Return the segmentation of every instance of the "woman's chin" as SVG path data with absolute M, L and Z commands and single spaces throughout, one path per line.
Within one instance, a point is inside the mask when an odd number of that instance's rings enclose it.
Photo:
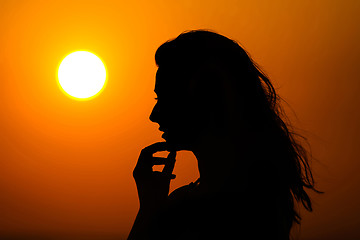
M 179 142 L 178 139 L 173 139 L 175 138 L 169 137 L 165 132 L 162 136 L 162 137 L 171 147 L 173 149 L 176 151 L 187 150 L 191 151 L 191 147 L 187 145 L 189 145 L 190 144 L 186 144 L 182 142 Z

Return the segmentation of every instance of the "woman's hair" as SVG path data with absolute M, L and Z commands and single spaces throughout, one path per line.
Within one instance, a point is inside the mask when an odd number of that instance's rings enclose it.
M 301 202 L 307 211 L 312 211 L 312 203 L 305 189 L 311 189 L 318 192 L 314 186 L 314 181 L 309 164 L 310 154 L 301 143 L 305 138 L 294 132 L 280 104 L 281 99 L 267 76 L 251 58 L 247 52 L 235 41 L 209 30 L 195 30 L 182 33 L 177 38 L 167 41 L 158 48 L 155 55 L 155 60 L 158 67 L 170 68 L 175 70 L 181 81 L 188 81 L 186 75 L 204 67 L 207 70 L 202 72 L 203 76 L 199 83 L 202 94 L 210 89 L 213 102 L 218 102 L 216 108 L 220 114 L 224 114 L 225 108 L 231 103 L 234 108 L 232 128 L 238 128 L 242 135 L 247 137 L 247 142 L 255 144 L 250 150 L 250 156 L 257 156 L 256 161 L 249 165 L 253 170 L 250 176 L 258 179 L 258 185 L 254 184 L 253 188 L 259 188 L 268 183 L 270 188 L 277 188 L 276 197 L 282 199 L 287 221 L 287 227 L 289 231 L 294 222 L 300 224 L 301 218 L 294 203 Z M 234 130 L 234 134 L 239 132 Z

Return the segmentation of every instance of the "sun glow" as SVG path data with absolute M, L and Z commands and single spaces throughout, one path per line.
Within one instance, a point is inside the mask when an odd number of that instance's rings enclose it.
M 69 96 L 78 100 L 88 100 L 93 98 L 99 94 L 104 87 L 106 82 L 106 70 L 104 65 L 101 59 L 94 54 L 86 51 L 76 51 L 66 56 L 62 61 L 58 69 L 58 82 L 62 90 Z

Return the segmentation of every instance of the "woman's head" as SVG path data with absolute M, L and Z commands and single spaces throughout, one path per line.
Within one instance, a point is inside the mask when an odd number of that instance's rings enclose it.
M 247 124 L 254 115 L 255 110 L 263 110 L 263 105 L 269 104 L 259 78 L 260 73 L 244 49 L 236 42 L 228 38 L 213 32 L 201 30 L 203 31 L 192 31 L 183 33 L 176 38 L 161 45 L 156 52 L 155 58 L 158 68 L 156 79 L 155 91 L 158 96 L 158 102 L 149 118 L 153 121 L 159 123 L 160 127 L 165 133 L 164 137 L 167 141 L 180 144 L 191 145 L 210 135 L 227 135 L 239 131 L 250 131 L 251 126 Z
M 150 116 L 150 120 L 160 125 L 160 130 L 164 132 L 163 138 L 179 150 L 190 150 L 205 139 L 209 138 L 221 140 L 222 137 L 230 138 L 235 142 L 243 142 L 241 139 L 246 139 L 249 169 L 252 169 L 250 182 L 253 189 L 263 188 L 265 183 L 275 186 L 277 192 L 284 197 L 288 212 L 289 226 L 294 222 L 300 222 L 300 217 L 294 209 L 294 202 L 300 201 L 307 210 L 312 210 L 311 202 L 304 188 L 314 189 L 314 184 L 308 161 L 308 154 L 295 138 L 297 136 L 283 120 L 285 116 L 279 104 L 279 98 L 271 82 L 247 53 L 237 42 L 214 32 L 205 30 L 183 32 L 177 38 L 168 41 L 161 45 L 156 52 L 155 58 L 158 69 L 156 76 L 155 90 L 158 100 Z

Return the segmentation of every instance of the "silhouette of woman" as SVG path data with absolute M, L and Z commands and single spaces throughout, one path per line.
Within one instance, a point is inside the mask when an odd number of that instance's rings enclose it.
M 129 236 L 128 240 L 149 239 L 289 239 L 292 223 L 300 223 L 301 218 L 296 209 L 296 202 L 301 202 L 307 211 L 312 211 L 311 201 L 305 189 L 317 191 L 314 187 L 314 182 L 309 164 L 307 151 L 303 148 L 289 124 L 285 123 L 286 118 L 279 103 L 279 97 L 269 79 L 243 48 L 235 41 L 212 31 L 204 30 L 196 30 L 182 33 L 176 38 L 161 45 L 156 52 L 155 58 L 158 69 L 156 75 L 155 92 L 157 96 L 157 102 L 150 116 L 150 120 L 159 124 L 159 130 L 164 132 L 162 137 L 167 141 L 153 144 L 142 150 L 133 174 L 137 187 L 140 204 L 139 211 Z M 191 150 L 197 159 L 200 177 L 197 181 L 177 189 L 169 195 L 169 183 L 175 177 L 172 173 L 175 163 L 176 151 Z M 154 152 L 166 150 L 170 152 L 167 158 L 153 157 Z M 153 171 L 152 167 L 159 164 L 165 165 L 162 172 Z

